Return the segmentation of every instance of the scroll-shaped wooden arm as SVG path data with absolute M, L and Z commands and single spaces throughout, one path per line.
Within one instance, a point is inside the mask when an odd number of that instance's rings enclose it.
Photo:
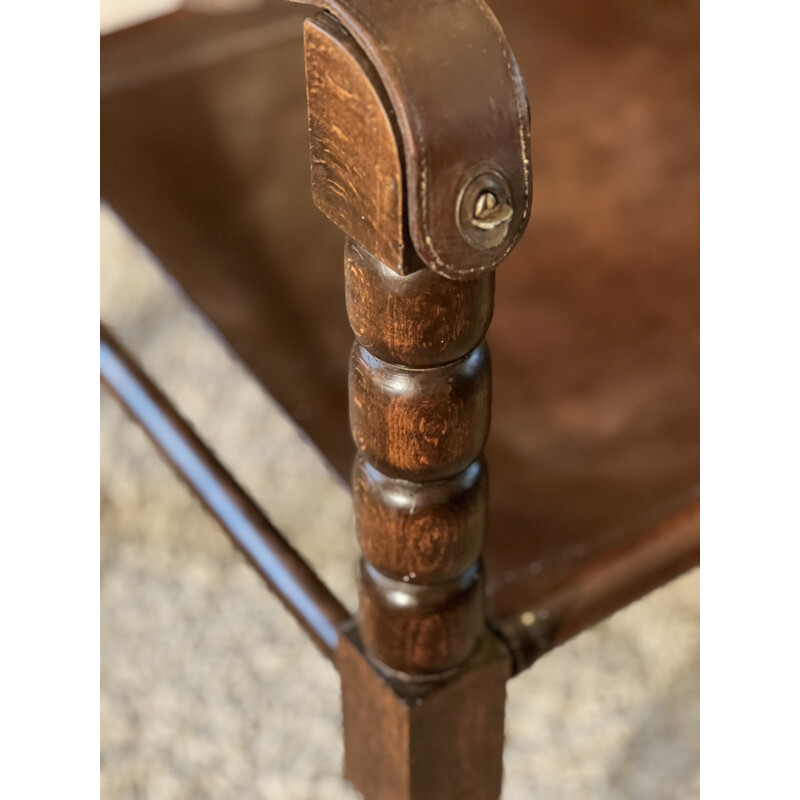
M 511 671 L 510 653 L 486 627 L 481 555 L 487 515 L 487 475 L 482 453 L 489 427 L 491 387 L 490 359 L 484 337 L 493 313 L 494 269 L 522 235 L 530 208 L 529 133 L 527 102 L 518 70 L 497 22 L 481 0 L 323 1 L 326 10 L 305 21 L 305 43 L 313 192 L 316 205 L 346 233 L 345 282 L 348 316 L 356 338 L 350 361 L 350 427 L 358 452 L 353 473 L 356 530 L 362 551 L 357 628 L 344 633 L 339 664 L 342 679 L 346 774 L 368 800 L 495 800 L 500 790 L 505 682 Z
M 416 252 L 431 269 L 452 278 L 468 278 L 497 266 L 517 243 L 526 225 L 531 205 L 530 130 L 528 102 L 521 75 L 499 23 L 483 0 L 316 0 L 315 4 L 326 9 L 339 20 L 372 65 L 388 101 L 393 123 L 397 126 L 404 169 L 408 231 Z

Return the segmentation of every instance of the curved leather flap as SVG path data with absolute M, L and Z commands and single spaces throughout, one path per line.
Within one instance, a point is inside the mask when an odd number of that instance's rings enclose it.
M 531 199 L 530 158 L 530 124 L 527 98 L 520 72 L 500 25 L 483 0 L 317 0 L 313 3 L 333 13 L 349 31 L 375 67 L 389 96 L 402 138 L 407 186 L 409 230 L 417 252 L 428 266 L 448 277 L 466 279 L 498 265 L 516 244 L 528 220 Z M 463 234 L 464 214 L 459 205 L 474 201 L 470 194 L 483 179 L 487 175 L 491 191 L 503 184 L 512 213 L 499 242 L 481 242 Z

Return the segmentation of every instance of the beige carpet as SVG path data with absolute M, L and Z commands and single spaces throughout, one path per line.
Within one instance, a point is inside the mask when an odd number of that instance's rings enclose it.
M 344 800 L 357 795 L 340 777 L 341 753 L 338 678 L 193 498 L 109 397 L 103 394 L 101 409 L 102 608 L 101 783 L 103 800 L 246 800 Z M 698 797 L 699 579 L 697 571 L 669 585 L 549 655 L 508 685 L 504 800 L 570 800 L 582 798 L 684 799 Z M 101 212 L 102 314 L 237 476 L 352 609 L 356 550 L 348 494 L 287 417 L 233 358 L 110 211 Z

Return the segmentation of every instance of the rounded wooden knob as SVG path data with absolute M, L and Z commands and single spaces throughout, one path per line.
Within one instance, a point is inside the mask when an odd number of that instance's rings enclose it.
M 475 461 L 465 470 L 453 476 L 437 481 L 418 483 L 386 476 L 359 456 L 355 462 L 352 481 L 358 541 L 365 558 L 383 574 L 398 580 L 404 579 L 416 583 L 434 583 L 453 579 L 470 568 L 480 556 L 487 516 L 487 487 L 486 468 L 482 461 Z
M 350 385 L 350 424 L 356 446 L 372 464 L 387 475 L 418 481 L 436 480 L 463 471 L 479 457 L 488 433 L 491 385 L 488 348 L 484 342 L 460 360 L 435 368 L 411 370 L 381 361 L 356 343 L 351 354 Z
M 359 629 L 366 651 L 379 661 L 397 671 L 412 674 L 435 674 L 453 668 L 467 659 L 474 649 L 484 626 L 482 579 L 480 564 L 476 564 L 464 574 L 451 581 L 436 584 L 416 585 L 386 577 L 362 560 L 359 587 Z
M 484 274 L 471 281 L 455 281 L 442 277 L 424 266 L 420 260 L 416 270 L 404 276 L 391 269 L 350 239 L 345 246 L 345 278 L 347 310 L 351 326 L 359 343 L 374 355 L 385 361 L 412 367 L 431 367 L 459 359 L 477 346 L 484 337 L 492 317 L 494 289 L 494 273 Z

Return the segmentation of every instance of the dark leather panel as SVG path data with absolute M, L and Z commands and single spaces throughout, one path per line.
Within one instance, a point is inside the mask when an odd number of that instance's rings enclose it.
M 537 607 L 555 587 L 626 548 L 696 497 L 699 474 L 699 22 L 696 2 L 657 0 L 643 4 L 629 0 L 493 3 L 517 57 L 531 100 L 534 195 L 531 222 L 519 245 L 497 272 L 495 315 L 489 334 L 494 378 L 493 417 L 487 453 L 490 475 L 490 525 L 485 554 L 491 614 L 502 617 Z M 280 402 L 292 413 L 341 472 L 348 473 L 353 452 L 347 422 L 347 366 L 352 337 L 345 316 L 341 233 L 313 208 L 310 197 L 301 33 L 298 9 L 272 7 L 223 19 L 180 15 L 107 37 L 103 44 L 102 192 Z M 686 567 L 685 545 L 677 564 Z

